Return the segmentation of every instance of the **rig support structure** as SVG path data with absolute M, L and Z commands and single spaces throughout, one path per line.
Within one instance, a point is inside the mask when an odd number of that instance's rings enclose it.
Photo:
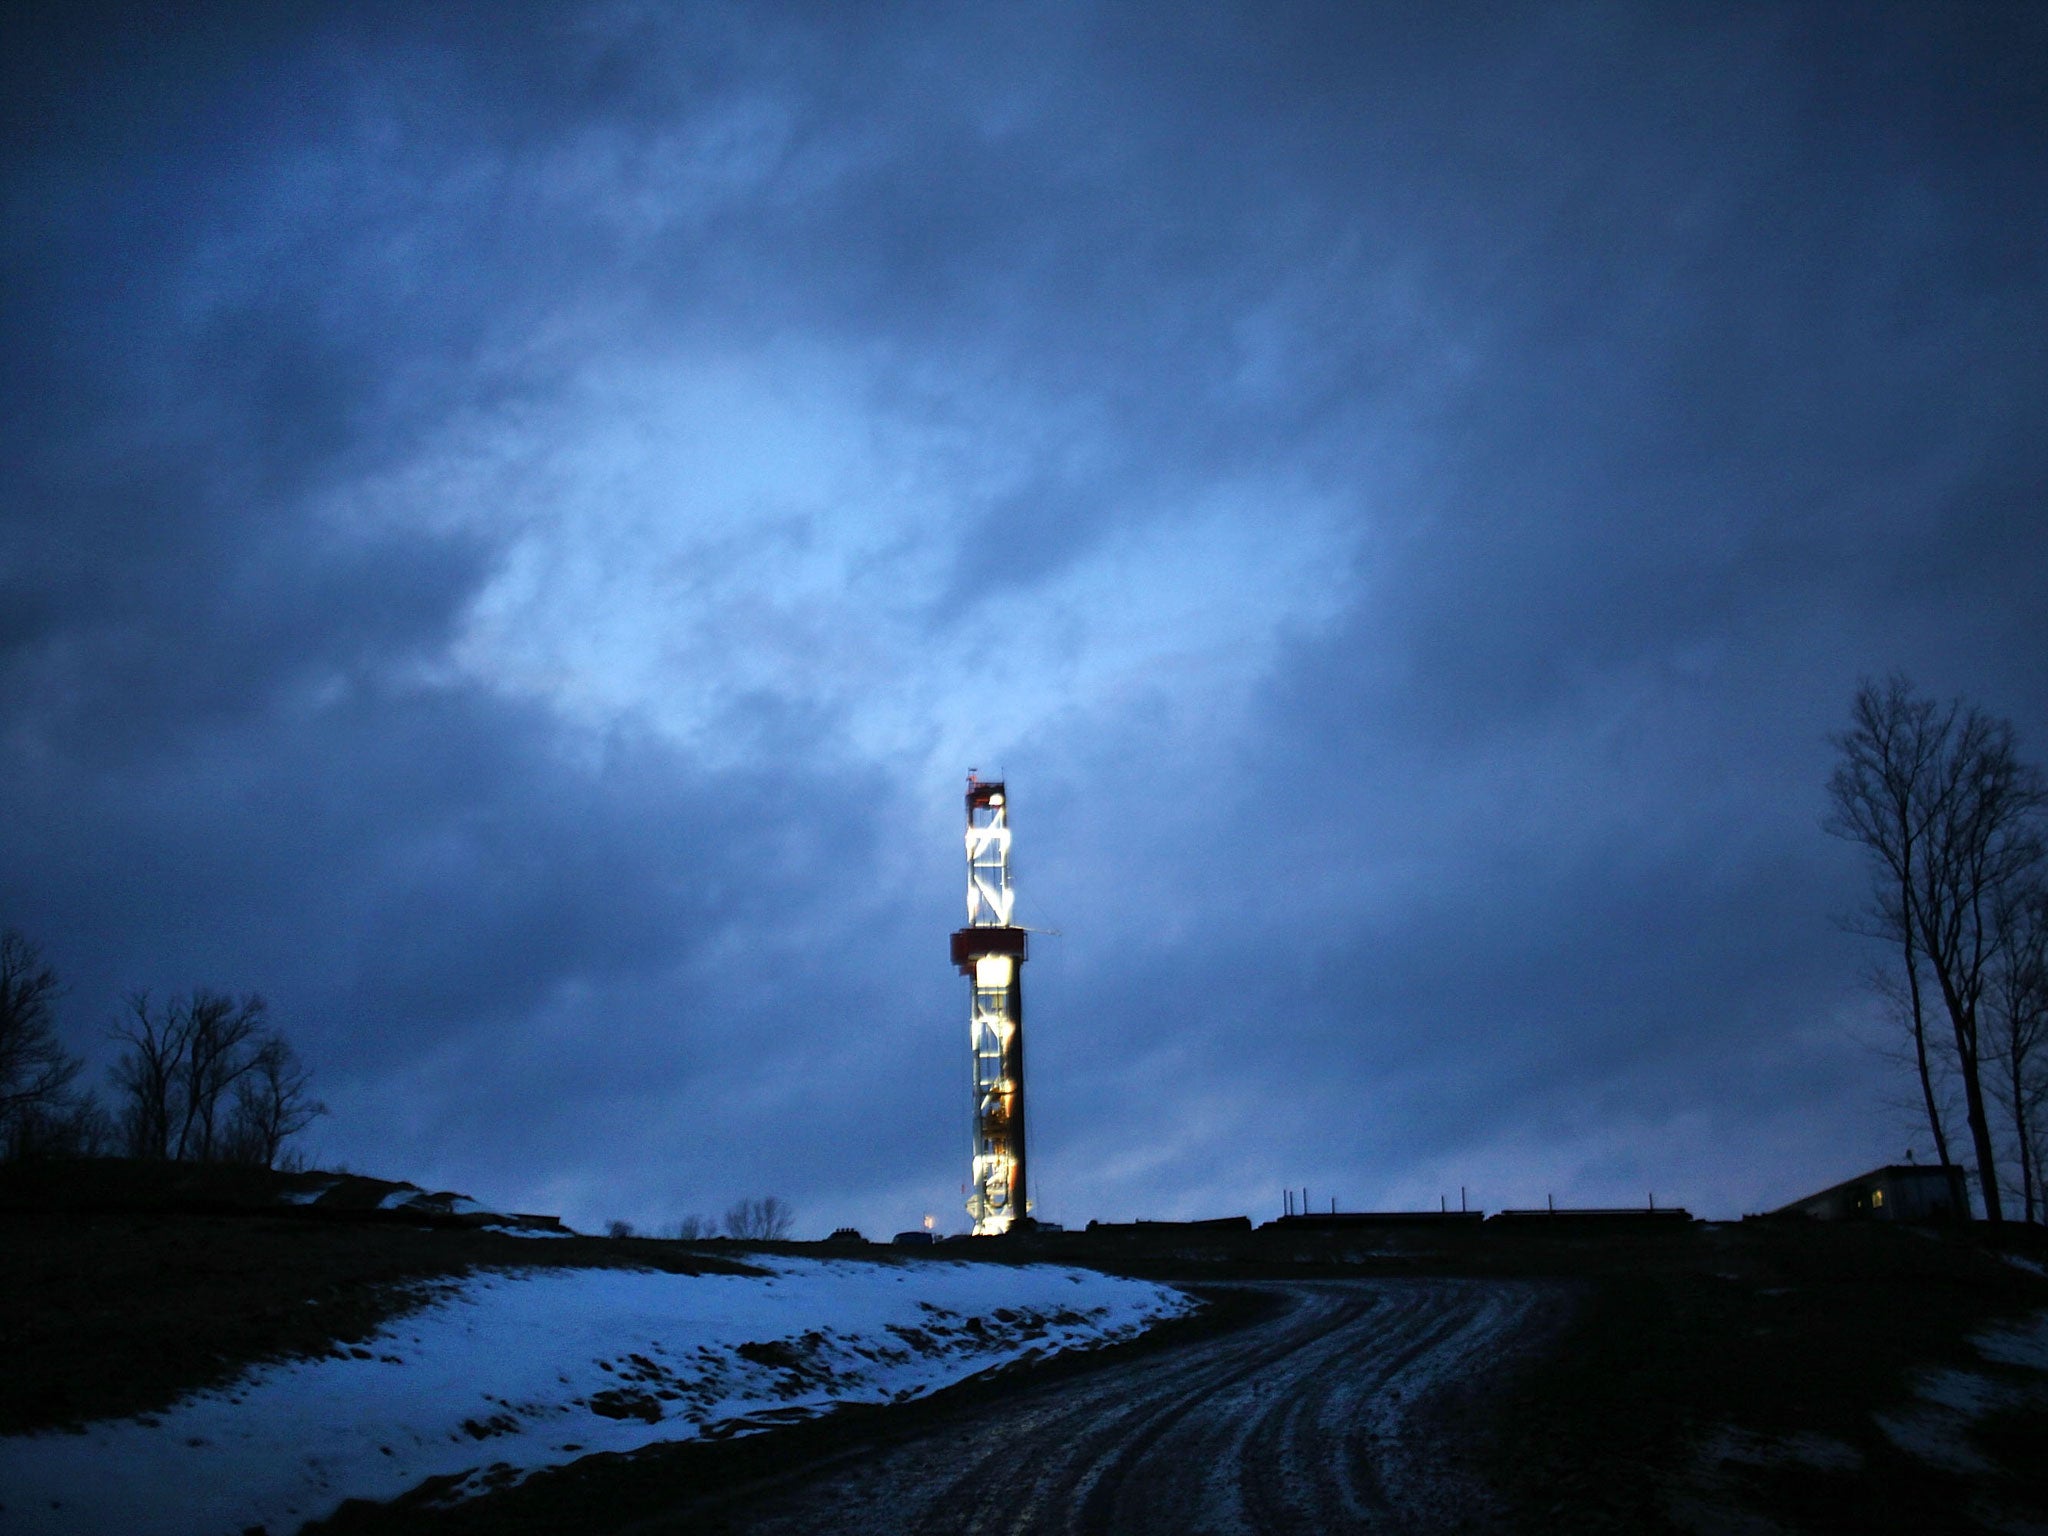
M 970 773 L 966 793 L 967 925 L 951 936 L 951 961 L 971 981 L 970 1026 L 975 1104 L 969 1211 L 976 1235 L 999 1235 L 1028 1218 L 1029 1209 L 1025 1142 L 1022 965 L 1028 955 L 1027 931 L 1012 924 L 1013 900 L 1009 860 L 1011 836 L 1005 787 L 1001 781 L 983 782 Z

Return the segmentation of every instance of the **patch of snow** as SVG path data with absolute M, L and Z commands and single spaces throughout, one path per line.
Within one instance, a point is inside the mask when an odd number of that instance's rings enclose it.
M 423 1196 L 424 1192 L 414 1187 L 402 1186 L 388 1192 L 380 1199 L 376 1208 L 385 1210 L 394 1209 L 404 1206 Z
M 1895 1445 L 1929 1464 L 1963 1476 L 1983 1472 L 1991 1465 L 1969 1439 L 1971 1427 L 1988 1413 L 2039 1399 L 2040 1386 L 1963 1370 L 1946 1369 L 1922 1373 L 1915 1381 L 1917 1403 L 1899 1412 L 1874 1416 L 1881 1430 Z M 2048 1310 L 2024 1322 L 1982 1330 L 1971 1339 L 1978 1353 L 1995 1365 L 2048 1373 Z
M 335 1186 L 334 1182 L 330 1181 L 310 1188 L 283 1192 L 278 1197 L 280 1203 L 300 1205 L 313 1203 Z
M 1808 1430 L 1782 1436 L 1758 1434 L 1726 1424 L 1707 1438 L 1700 1450 L 1701 1460 L 1710 1467 L 1726 1462 L 1755 1466 L 1773 1466 L 1795 1464 L 1826 1471 L 1860 1472 L 1865 1461 L 1859 1449 L 1839 1439 Z
M 1898 1413 L 1875 1415 L 1879 1427 L 1894 1444 L 1932 1465 L 1961 1475 L 1985 1471 L 1990 1464 L 1970 1440 L 1971 1427 L 1986 1414 L 2040 1400 L 2040 1386 L 2010 1379 L 2001 1380 L 1976 1372 L 1946 1369 L 1921 1373 L 1914 1386 L 1918 1403 Z M 2048 1371 L 2048 1314 L 2041 1314 L 2026 1324 L 1988 1330 L 1972 1339 L 1979 1352 L 1998 1365 Z
M 1989 1469 L 1990 1463 L 1969 1441 L 1969 1430 L 1976 1414 L 1955 1405 L 1979 1403 L 1976 1413 L 1996 1404 L 1984 1389 L 1993 1385 L 1968 1373 L 1946 1371 L 1933 1374 L 1942 1377 L 1968 1378 L 1964 1381 L 1922 1381 L 1921 1392 L 1933 1399 L 1927 1406 L 1916 1405 L 1900 1411 L 1873 1415 L 1879 1428 L 1896 1447 L 1928 1464 L 1958 1475 L 1976 1475 Z
M 1864 1470 L 1865 1457 L 1853 1444 L 1808 1430 L 1782 1436 L 1752 1432 L 1731 1424 L 1722 1424 L 1696 1439 L 1688 1468 L 1664 1487 L 1662 1497 L 1666 1515 L 1675 1529 L 1697 1536 L 1786 1536 L 1786 1528 L 1748 1505 L 1755 1496 L 1755 1469 L 1797 1466 L 1824 1472 L 1853 1474 Z
M 1986 1359 L 2002 1364 L 2048 1372 L 2048 1311 L 2042 1311 L 2027 1322 L 1985 1330 L 1972 1338 L 1973 1345 Z
M 1973 1421 L 2010 1400 L 2013 1395 L 2011 1389 L 1975 1372 L 1943 1369 L 1923 1373 L 1916 1382 L 1916 1396 L 1968 1421 Z
M 920 1396 L 995 1367 L 1128 1337 L 1195 1304 L 1184 1294 L 1159 1285 L 1059 1267 L 930 1262 L 905 1270 L 868 1261 L 750 1258 L 770 1276 L 678 1275 L 639 1270 L 593 1269 L 476 1273 L 422 1310 L 391 1321 L 354 1356 L 260 1366 L 222 1390 L 193 1395 L 156 1415 L 90 1424 L 83 1432 L 0 1437 L 0 1498 L 7 1530 L 51 1536 L 119 1530 L 137 1536 L 290 1528 L 331 1513 L 345 1498 L 391 1499 L 434 1477 L 456 1477 L 467 1492 L 596 1453 L 629 1451 L 657 1441 L 751 1433 L 846 1402 L 882 1403 Z
M 2019 1255 L 2002 1252 L 1999 1256 L 2008 1264 L 2043 1278 L 2048 1278 L 2048 1268 L 2042 1262 Z
M 546 1238 L 567 1238 L 580 1235 L 568 1229 L 553 1229 L 528 1226 L 514 1222 L 509 1219 L 502 1218 L 495 1220 L 488 1220 L 482 1223 L 483 1229 L 517 1237 L 541 1239 Z

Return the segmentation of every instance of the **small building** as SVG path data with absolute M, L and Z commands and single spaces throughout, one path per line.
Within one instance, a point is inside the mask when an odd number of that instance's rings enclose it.
M 1793 1202 L 1772 1213 L 1777 1216 L 1796 1216 L 1822 1220 L 1885 1220 L 1903 1222 L 1961 1221 L 1971 1219 L 1964 1169 L 1954 1166 L 1908 1164 L 1885 1166 Z

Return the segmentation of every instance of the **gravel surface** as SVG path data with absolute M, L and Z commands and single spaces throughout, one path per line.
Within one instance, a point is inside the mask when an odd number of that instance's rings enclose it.
M 779 1488 L 754 1486 L 639 1527 L 644 1533 L 720 1530 L 765 1535 L 829 1530 L 851 1536 L 911 1533 L 1249 1533 L 1428 1532 L 1484 1528 L 1496 1522 L 1485 1496 L 1447 1448 L 1432 1410 L 1446 1389 L 1466 1391 L 1515 1354 L 1516 1342 L 1567 1302 L 1560 1288 L 1532 1282 L 1440 1279 L 1291 1282 L 1256 1287 L 1280 1296 L 1282 1308 L 1251 1327 L 981 1406 L 904 1443 L 856 1450 Z

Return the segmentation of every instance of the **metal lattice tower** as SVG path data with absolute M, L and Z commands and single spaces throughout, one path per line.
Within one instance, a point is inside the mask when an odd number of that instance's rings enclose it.
M 975 1105 L 971 1195 L 967 1205 L 977 1235 L 1001 1234 L 1028 1214 L 1024 1118 L 1021 965 L 1027 957 L 1027 934 L 1011 923 L 1013 902 L 1009 863 L 1011 837 L 1003 782 L 981 782 L 970 774 L 966 794 L 967 926 L 952 934 L 951 953 L 955 966 L 971 979 L 970 1027 Z

